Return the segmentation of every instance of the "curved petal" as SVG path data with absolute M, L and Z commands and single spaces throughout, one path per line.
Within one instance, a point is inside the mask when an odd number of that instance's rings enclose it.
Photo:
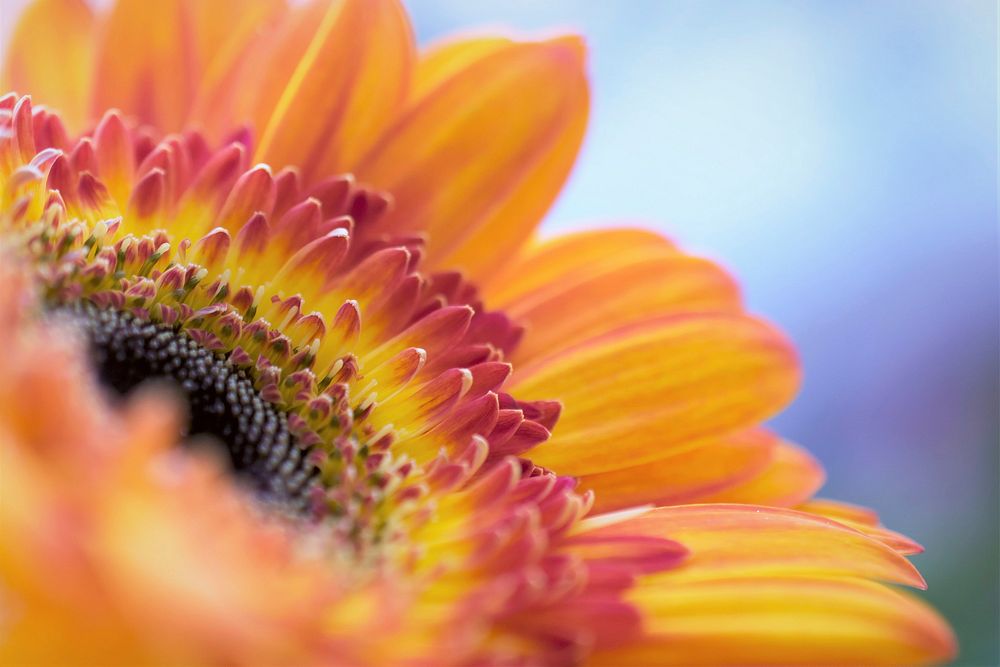
M 827 517 L 884 542 L 904 555 L 921 553 L 925 550 L 919 543 L 904 535 L 881 526 L 877 513 L 868 508 L 833 500 L 815 498 L 795 507 L 799 510 Z
M 357 167 L 358 179 L 393 193 L 395 208 L 371 231 L 396 233 L 422 231 L 429 234 L 428 265 L 461 269 L 474 278 L 489 274 L 504 262 L 530 235 L 559 192 L 576 157 L 585 131 L 590 98 L 584 71 L 584 46 L 578 38 L 566 37 L 538 43 L 508 43 L 501 48 L 478 50 L 461 69 L 439 80 L 414 101 Z
M 812 665 L 912 665 L 944 662 L 956 653 L 956 641 L 946 622 L 924 602 L 884 585 L 854 578 L 809 579 L 794 577 L 768 577 L 764 578 L 738 578 L 680 583 L 660 587 L 640 586 L 631 597 L 644 613 L 646 637 L 626 647 L 597 653 L 586 664 L 590 665 L 644 667 L 667 665 Z
M 143 0 L 118 0 L 104 21 L 97 51 L 91 112 L 96 116 L 111 108 L 117 108 L 125 113 L 165 131 L 180 129 L 188 114 L 196 90 L 198 71 L 196 40 L 191 5 L 183 0 L 160 0 L 154 3 Z
M 782 408 L 793 396 L 799 383 L 799 370 L 793 349 L 785 338 L 768 325 L 749 317 L 730 315 L 697 315 L 666 318 L 609 334 L 517 371 L 510 392 L 524 400 L 556 399 L 565 405 L 553 438 L 534 449 L 530 455 L 535 463 L 572 475 L 596 473 L 645 463 L 688 448 L 703 440 L 754 425 Z
M 727 504 L 705 504 L 658 508 L 625 522 L 594 531 L 596 535 L 640 534 L 655 537 L 667 537 L 684 545 L 691 553 L 682 565 L 649 578 L 649 585 L 673 586 L 684 582 L 755 576 L 849 576 L 879 579 L 887 582 L 925 588 L 925 583 L 915 567 L 903 556 L 884 543 L 824 517 L 786 509 L 749 505 Z
M 486 277 L 480 286 L 484 296 L 493 307 L 500 307 L 514 303 L 524 295 L 543 290 L 555 280 L 586 277 L 591 270 L 601 270 L 635 261 L 672 256 L 680 252 L 672 242 L 655 232 L 641 228 L 624 227 L 583 231 L 560 235 L 553 238 L 528 244 L 514 259 L 499 270 Z
M 779 440 L 775 435 L 762 430 L 747 430 L 710 441 L 693 449 L 681 452 L 646 464 L 580 477 L 581 489 L 595 491 L 594 510 L 598 512 L 611 511 L 644 504 L 673 505 L 694 502 L 700 497 L 728 486 L 732 486 L 753 476 L 769 465 Z
M 455 38 L 432 45 L 427 51 L 421 54 L 416 71 L 411 97 L 417 99 L 424 97 L 428 92 L 478 59 L 512 44 L 513 40 L 499 36 L 485 35 L 472 38 Z
M 93 35 L 95 24 L 93 12 L 84 0 L 35 0 L 22 13 L 7 45 L 0 90 L 16 90 L 23 94 L 31 94 L 36 103 L 44 104 L 58 110 L 71 129 L 79 131 L 88 119 L 90 87 L 94 55 Z
M 261 134 L 256 158 L 277 166 L 296 165 L 308 182 L 351 167 L 404 102 L 416 62 L 416 51 L 407 15 L 397 0 L 343 0 L 339 2 L 317 1 L 302 9 L 298 20 L 283 36 L 271 58 L 256 97 L 253 124 Z
M 713 502 L 744 503 L 788 507 L 794 506 L 807 501 L 825 482 L 825 473 L 821 465 L 807 450 L 784 440 L 776 449 L 774 457 L 769 466 L 754 477 L 734 486 L 697 498 L 694 502 Z
M 731 277 L 713 262 L 676 251 L 665 242 L 624 231 L 604 230 L 575 236 L 570 242 L 545 242 L 508 265 L 512 275 L 531 275 L 531 267 L 541 264 L 547 267 L 545 283 L 521 279 L 517 290 L 498 286 L 503 297 L 499 306 L 526 329 L 524 338 L 516 350 L 513 361 L 520 364 L 535 360 L 551 352 L 606 333 L 614 329 L 669 315 L 702 312 L 738 312 L 741 308 L 739 289 Z

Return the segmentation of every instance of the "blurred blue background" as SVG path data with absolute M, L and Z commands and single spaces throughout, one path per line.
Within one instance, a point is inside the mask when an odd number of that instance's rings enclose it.
M 830 474 L 822 494 L 877 507 L 888 525 L 914 537 L 929 549 L 915 560 L 929 580 L 929 597 L 957 627 L 962 645 L 961 665 L 998 665 L 998 398 L 997 8 L 992 1 L 927 0 L 730 2 L 662 0 L 517 0 L 495 3 L 460 0 L 408 0 L 422 44 L 473 25 L 523 34 L 562 28 L 582 32 L 590 42 L 594 103 L 590 133 L 575 175 L 543 228 L 549 233 L 608 222 L 635 221 L 652 225 L 697 251 L 719 259 L 740 277 L 751 307 L 782 325 L 799 344 L 807 376 L 802 395 L 775 423 L 784 434 L 816 451 Z

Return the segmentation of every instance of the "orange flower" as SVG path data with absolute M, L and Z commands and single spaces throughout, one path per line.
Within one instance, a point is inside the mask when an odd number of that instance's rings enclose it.
M 0 514 L 0 655 L 5 663 L 454 665 L 893 664 L 946 661 L 955 643 L 943 619 L 892 584 L 924 586 L 906 557 L 920 547 L 879 525 L 871 511 L 812 498 L 823 472 L 807 452 L 759 426 L 791 400 L 799 383 L 796 355 L 784 336 L 746 312 L 727 273 L 647 231 L 624 229 L 582 233 L 540 242 L 531 237 L 571 169 L 586 127 L 588 104 L 584 46 L 575 36 L 534 43 L 492 38 L 454 41 L 417 54 L 405 11 L 393 0 L 318 1 L 290 7 L 278 0 L 121 0 L 98 15 L 80 0 L 36 0 L 20 19 L 6 57 L 3 87 L 19 90 L 0 99 L 0 346 L 8 353 L 0 373 L 0 430 L 5 478 Z

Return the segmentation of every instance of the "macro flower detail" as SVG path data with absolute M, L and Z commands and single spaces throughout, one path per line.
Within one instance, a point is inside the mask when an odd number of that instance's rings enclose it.
M 723 269 L 644 229 L 607 229 L 537 240 L 534 231 L 571 169 L 585 131 L 589 102 L 583 41 L 573 36 L 532 43 L 492 37 L 456 40 L 418 54 L 403 7 L 390 0 L 163 2 L 120 1 L 101 14 L 79 0 L 37 0 L 24 12 L 8 48 L 0 106 L 0 349 L 0 436 L 5 480 L 0 507 L 0 657 L 6 663 L 448 665 L 889 664 L 940 662 L 955 652 L 949 627 L 931 608 L 894 586 L 925 586 L 906 556 L 921 549 L 863 508 L 813 498 L 824 474 L 810 454 L 760 425 L 792 400 L 800 377 L 794 349 L 774 327 L 745 312 L 735 283 Z

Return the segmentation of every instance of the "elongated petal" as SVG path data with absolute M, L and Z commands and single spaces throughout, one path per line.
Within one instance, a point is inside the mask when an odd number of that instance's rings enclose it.
M 610 511 L 650 503 L 661 505 L 683 504 L 696 501 L 700 497 L 748 479 L 766 467 L 773 456 L 779 439 L 762 429 L 740 432 L 707 442 L 693 449 L 641 465 L 581 477 L 581 488 L 595 491 L 595 511 Z
M 834 579 L 780 578 L 776 577 L 702 581 L 658 587 L 640 587 L 632 596 L 645 615 L 646 638 L 623 648 L 597 653 L 587 665 L 647 667 L 666 665 L 814 665 L 911 665 L 944 662 L 955 654 L 955 639 L 943 618 L 918 599 L 880 584 L 854 578 Z
M 826 499 L 812 499 L 796 507 L 800 511 L 808 512 L 827 517 L 882 541 L 905 555 L 920 553 L 924 550 L 921 545 L 910 538 L 897 532 L 888 529 L 880 525 L 878 514 L 871 509 L 838 501 Z
M 392 192 L 396 208 L 379 224 L 379 231 L 405 232 L 424 231 L 429 233 L 428 264 L 461 269 L 474 277 L 490 273 L 527 239 L 560 190 L 579 149 L 588 116 L 588 89 L 583 71 L 584 49 L 578 38 L 563 38 L 539 43 L 515 43 L 478 53 L 460 70 L 440 80 L 413 103 L 356 169 L 359 179 Z
M 200 0 L 192 3 L 191 8 L 198 58 L 206 73 L 213 70 L 222 71 L 236 58 L 245 53 L 247 48 L 252 48 L 255 36 L 287 6 L 285 0 Z
M 95 23 L 93 13 L 84 0 L 36 0 L 24 10 L 5 47 L 6 53 L 0 90 L 16 90 L 24 94 L 31 94 L 37 104 L 43 104 L 57 109 L 71 129 L 80 131 L 88 118 L 91 75 L 94 57 L 93 34 Z
M 680 252 L 669 240 L 654 232 L 645 229 L 625 227 L 621 228 L 584 231 L 561 235 L 545 241 L 531 243 L 500 270 L 483 278 L 484 296 L 492 306 L 499 307 L 514 303 L 524 295 L 543 290 L 554 281 L 576 277 L 585 277 L 593 270 L 603 270 L 610 266 L 653 258 L 669 257 Z
M 523 400 L 548 398 L 563 401 L 564 408 L 553 438 L 531 452 L 535 463 L 575 475 L 603 472 L 642 464 L 692 446 L 707 438 L 752 425 L 783 407 L 796 391 L 799 374 L 794 353 L 788 342 L 769 326 L 748 317 L 721 315 L 668 318 L 618 332 L 569 350 L 550 360 L 516 371 L 511 392 Z
M 775 455 L 769 466 L 754 477 L 743 482 L 697 498 L 694 502 L 724 502 L 743 503 L 791 507 L 806 501 L 821 487 L 825 480 L 825 474 L 821 465 L 807 450 L 783 440 L 775 450 Z
M 924 588 L 924 580 L 908 560 L 884 543 L 824 517 L 786 509 L 734 504 L 706 504 L 658 508 L 624 523 L 595 531 L 596 535 L 642 535 L 668 537 L 681 543 L 691 552 L 682 567 L 656 575 L 655 581 L 666 586 L 681 582 L 749 576 L 856 576 Z
M 92 112 L 98 114 L 107 109 L 116 108 L 162 130 L 177 130 L 182 126 L 194 97 L 197 79 L 197 61 L 190 4 L 181 0 L 118 0 L 105 21 L 97 54 Z
M 739 291 L 734 282 L 720 267 L 710 261 L 675 252 L 654 254 L 647 249 L 630 253 L 621 253 L 603 265 L 583 264 L 581 259 L 563 264 L 565 272 L 532 291 L 520 294 L 505 307 L 506 312 L 527 329 L 515 356 L 515 362 L 525 363 L 560 349 L 625 326 L 667 315 L 700 312 L 738 312 L 741 306 Z M 593 238 L 595 243 L 601 243 L 600 235 Z
M 304 21 L 285 38 L 307 45 L 295 67 L 284 77 L 269 81 L 272 87 L 261 87 L 254 120 L 260 135 L 258 158 L 276 166 L 297 165 L 306 180 L 314 180 L 351 167 L 404 101 L 417 57 L 407 16 L 397 0 L 344 0 L 340 2 L 313 2 L 313 6 L 325 7 L 317 24 Z M 274 62 L 276 68 L 288 67 L 284 62 Z
M 412 99 L 419 99 L 452 76 L 482 57 L 506 47 L 512 43 L 512 39 L 490 35 L 471 38 L 455 38 L 433 45 L 425 52 L 421 54 L 416 70 L 411 95 Z

